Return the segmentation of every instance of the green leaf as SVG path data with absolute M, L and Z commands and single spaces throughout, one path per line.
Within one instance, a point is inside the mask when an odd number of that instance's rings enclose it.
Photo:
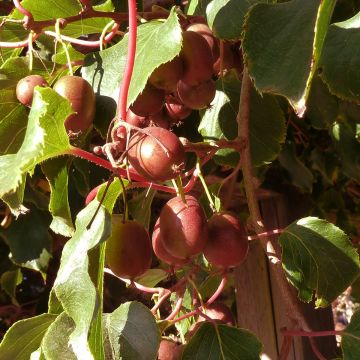
M 136 56 L 133 75 L 129 91 L 128 104 L 133 102 L 144 88 L 148 78 L 151 74 L 158 66 L 171 60 L 180 53 L 182 41 L 181 28 L 175 11 L 173 10 L 165 22 L 161 21 L 152 21 L 138 27 Z M 98 94 L 108 96 L 118 102 L 119 85 L 121 83 L 127 56 L 128 42 L 127 34 L 122 41 L 108 49 L 95 54 L 89 54 L 86 58 L 86 62 L 82 70 L 83 77 L 91 83 Z M 161 46 L 152 46 L 152 44 L 161 44 Z
M 331 130 L 331 135 L 335 145 L 337 152 L 340 157 L 342 170 L 346 175 L 360 182 L 360 144 L 357 139 L 357 128 L 356 124 L 349 121 L 345 123 L 335 122 Z
M 6 23 L 2 25 L 0 33 L 0 42 L 16 42 L 26 40 L 28 36 L 28 32 L 24 28 L 22 24 L 6 22 Z M 6 60 L 10 58 L 19 56 L 23 49 L 19 48 L 14 49 L 12 48 L 8 48 L 0 47 L 0 64 L 3 64 Z M 3 17 L 0 17 L 0 21 L 2 21 Z
M 50 225 L 51 230 L 58 234 L 68 237 L 72 235 L 74 231 L 68 199 L 68 172 L 71 159 L 64 157 L 49 160 L 42 165 L 42 169 L 49 182 L 51 191 L 49 209 L 53 217 L 52 223 Z
M 32 208 L 30 212 L 26 215 L 20 216 L 17 220 L 13 222 L 9 228 L 0 230 L 1 235 L 4 237 L 10 248 L 12 260 L 18 264 L 23 264 L 28 267 L 36 268 L 43 270 L 47 267 L 47 263 L 49 259 L 49 253 L 51 245 L 51 239 L 48 232 L 50 221 L 49 215 L 45 212 Z
M 241 359 L 252 360 L 256 360 L 260 359 L 260 354 L 262 349 L 262 345 L 259 341 L 253 334 L 246 330 L 236 328 L 224 325 L 218 325 L 207 322 L 205 322 L 191 339 L 185 349 L 181 360 L 203 359 L 212 360 L 236 360 Z
M 129 212 L 133 218 L 145 226 L 146 229 L 149 229 L 150 220 L 151 216 L 151 205 L 154 197 L 157 191 L 152 189 L 147 189 L 142 191 L 136 196 L 135 196 L 128 202 L 128 206 Z
M 15 154 L 4 155 L 0 157 L 0 197 L 15 190 L 21 183 L 23 175 L 32 171 L 37 164 L 46 160 L 60 155 L 70 148 L 69 140 L 64 127 L 64 121 L 68 115 L 72 112 L 69 102 L 49 88 L 41 88 L 37 87 L 34 94 L 34 98 L 31 110 L 29 116 L 29 120 L 25 135 L 25 139 L 19 151 Z
M 342 334 L 341 347 L 343 352 L 344 360 L 356 360 L 360 358 L 360 309 L 353 314 L 350 323 L 343 332 Z
M 102 204 L 105 207 L 109 213 L 112 213 L 113 209 L 118 198 L 122 193 L 123 189 L 120 181 L 119 178 L 115 178 L 111 183 L 107 190 L 107 191 L 106 195 L 104 199 L 103 198 L 107 183 L 104 183 L 100 188 L 98 192 L 96 197 L 99 202 L 103 199 Z M 127 180 L 123 179 L 123 183 L 125 187 L 127 186 L 128 182 Z
M 88 273 L 89 260 L 88 255 L 88 251 L 107 239 L 111 233 L 111 217 L 104 207 L 100 206 L 97 214 L 93 221 L 92 220 L 99 203 L 94 201 L 78 214 L 76 222 L 76 230 L 74 235 L 66 244 L 63 250 L 60 267 L 54 285 L 54 291 L 64 310 L 75 322 L 75 328 L 69 338 L 69 344 L 78 358 L 84 359 L 93 359 L 87 339 L 97 302 L 97 294 L 96 289 Z M 92 223 L 89 228 L 90 220 Z
M 61 313 L 49 327 L 46 332 L 41 343 L 41 349 L 46 359 L 47 360 L 58 360 L 61 353 L 61 359 L 72 360 L 76 360 L 78 359 L 68 344 L 70 335 L 74 330 L 75 326 L 74 322 L 65 312 Z
M 19 306 L 19 305 L 16 299 L 16 287 L 22 283 L 23 279 L 23 277 L 20 268 L 18 268 L 14 270 L 5 271 L 1 276 L 0 282 L 1 284 L 1 288 L 11 299 L 12 303 Z
M 313 297 L 313 291 L 315 291 L 317 307 L 326 307 L 351 284 L 360 275 L 360 263 L 358 254 L 345 233 L 334 225 L 324 220 L 313 217 L 306 217 L 295 222 L 288 226 L 280 236 L 279 241 L 282 247 L 282 261 L 285 272 L 288 279 L 298 290 L 299 298 L 303 301 L 310 302 Z
M 329 28 L 320 62 L 321 71 L 321 77 L 328 86 L 331 92 L 340 98 L 352 101 L 360 101 L 360 79 L 358 69 L 360 65 L 360 58 L 355 50 L 360 39 L 360 31 L 359 26 L 360 12 L 353 17 L 345 21 L 333 24 Z
M 314 180 L 314 178 L 311 172 L 299 159 L 296 155 L 296 151 L 294 143 L 288 141 L 284 146 L 278 158 L 281 165 L 288 173 L 292 184 L 296 185 L 301 189 L 310 193 L 312 192 L 312 188 Z
M 146 271 L 146 272 L 136 279 L 136 282 L 148 287 L 154 287 L 160 282 L 168 278 L 169 274 L 165 270 L 161 269 L 150 269 Z
M 317 76 L 313 79 L 307 105 L 306 117 L 311 120 L 311 124 L 314 128 L 319 129 L 327 129 L 330 127 L 337 117 L 339 112 L 339 99 L 329 93 L 328 87 L 324 83 L 320 78 Z
M 216 37 L 229 40 L 236 40 L 241 38 L 243 24 L 245 15 L 251 6 L 258 3 L 265 2 L 264 0 L 249 0 L 245 1 L 231 0 L 213 0 L 206 6 L 206 14 L 208 23 L 213 32 Z
M 27 114 L 26 109 L 17 99 L 15 93 L 15 88 L 6 89 L 2 87 L 4 82 L 3 80 L 0 80 L 0 113 L 4 115 L 0 120 L 0 139 L 1 137 L 0 152 L 1 155 L 5 154 L 14 153 L 18 151 L 23 141 L 27 124 Z M 17 85 L 15 81 L 13 85 Z M 8 134 L 12 134 L 12 136 L 8 136 Z
M 274 160 L 280 151 L 280 145 L 284 140 L 286 134 L 285 119 L 281 109 L 278 103 L 274 97 L 269 95 L 260 96 L 254 89 L 251 94 L 250 133 L 250 144 L 251 148 L 253 165 L 258 166 L 268 163 Z M 210 108 L 203 112 L 201 121 L 198 129 L 205 141 L 217 140 L 225 138 L 229 140 L 234 140 L 237 136 L 237 125 L 236 118 L 238 111 L 241 83 L 236 74 L 233 70 L 223 78 L 218 80 L 216 84 L 217 88 L 215 99 L 213 101 Z M 232 150 L 225 149 L 217 152 L 215 159 L 218 163 L 227 165 L 236 166 L 239 158 L 238 154 Z
M 76 0 L 62 0 L 61 2 L 53 0 L 35 0 L 37 1 L 29 0 L 24 0 L 20 3 L 24 8 L 31 12 L 34 18 L 34 20 L 39 21 L 47 20 L 51 19 L 64 18 L 71 16 L 76 15 L 80 12 L 81 8 L 80 2 Z M 23 18 L 23 15 L 16 9 L 13 18 Z
M 3 340 L 0 345 L 0 360 L 29 360 L 31 353 L 37 350 L 47 329 L 56 318 L 56 315 L 47 314 L 43 314 L 31 318 L 19 321 L 12 325 L 5 335 Z
M 106 334 L 111 346 L 111 355 L 113 359 L 117 359 L 136 360 L 140 359 L 145 360 L 155 360 L 158 351 L 160 340 L 160 336 L 156 322 L 154 317 L 148 308 L 139 302 L 134 301 L 123 304 L 113 312 L 105 317 L 105 322 Z
M 245 61 L 256 88 L 262 93 L 268 92 L 286 97 L 299 116 L 302 116 L 306 108 L 305 105 L 309 92 L 312 78 L 315 73 L 334 6 L 336 2 L 335 0 L 293 0 L 288 2 L 277 4 L 258 4 L 252 7 L 245 21 L 243 45 Z

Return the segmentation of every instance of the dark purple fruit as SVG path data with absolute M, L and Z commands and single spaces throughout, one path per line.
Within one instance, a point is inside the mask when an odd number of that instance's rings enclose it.
M 177 258 L 172 256 L 165 248 L 162 242 L 160 231 L 159 219 L 158 219 L 155 225 L 152 236 L 152 245 L 154 252 L 158 259 L 170 265 L 175 266 L 175 265 L 180 266 L 184 265 L 187 261 L 186 260 Z
M 90 84 L 83 78 L 76 76 L 67 75 L 59 79 L 55 84 L 53 88 L 58 94 L 68 99 L 75 114 L 70 115 L 65 121 L 65 126 L 67 130 L 75 133 L 79 132 L 83 132 L 89 129 L 92 125 L 95 114 L 95 110 L 96 100 L 94 92 Z
M 31 106 L 33 98 L 34 90 L 35 86 L 47 87 L 49 85 L 46 81 L 42 76 L 38 75 L 30 75 L 23 78 L 17 83 L 16 90 L 16 96 L 20 103 L 21 103 L 26 106 Z
M 106 263 L 112 272 L 119 277 L 133 279 L 141 275 L 150 268 L 152 258 L 151 241 L 148 233 L 144 226 L 136 221 L 129 220 L 124 222 L 123 221 L 122 215 L 113 215 L 112 220 L 112 232 L 111 237 L 107 240 L 106 249 Z
M 185 195 L 186 205 L 180 197 L 174 197 L 167 202 L 162 209 L 160 215 L 160 230 L 162 238 L 162 242 L 166 250 L 174 257 L 183 259 L 187 259 L 201 253 L 207 241 L 208 233 L 206 218 L 203 210 L 196 198 L 190 195 Z
M 177 93 L 181 101 L 189 108 L 197 110 L 209 107 L 211 103 L 215 96 L 216 92 L 215 82 L 213 80 L 209 80 L 201 83 L 195 86 L 191 86 L 181 81 L 178 84 L 177 89 Z
M 183 350 L 183 346 L 176 343 L 170 340 L 161 340 L 158 355 L 158 360 L 180 360 L 182 356 Z
M 138 132 L 130 138 L 128 157 L 130 163 L 135 170 L 142 176 L 151 181 L 165 181 L 175 178 L 180 172 L 184 166 L 185 158 L 185 151 L 183 146 L 178 137 L 171 132 L 163 128 L 157 127 L 149 127 L 144 129 L 149 135 Z
M 235 65 L 234 60 L 234 56 L 233 52 L 229 43 L 225 42 L 223 44 L 223 56 L 222 71 L 228 71 L 234 67 Z M 219 54 L 215 61 L 213 67 L 215 76 L 220 74 L 221 67 L 220 52 Z
M 171 118 L 176 122 L 186 119 L 191 114 L 192 110 L 188 107 L 186 105 L 173 102 L 167 102 L 165 105 L 168 113 Z
M 148 126 L 149 126 L 149 119 L 146 117 L 140 116 L 136 114 L 129 109 L 128 110 L 126 116 L 126 122 L 132 125 L 140 128 L 144 128 Z
M 228 325 L 233 326 L 235 325 L 235 319 L 230 309 L 224 304 L 219 302 L 216 302 L 209 305 L 206 307 L 206 311 L 203 311 L 207 316 L 214 320 L 218 320 L 222 323 L 224 323 Z M 200 316 L 199 315 L 198 322 L 204 321 L 208 320 L 204 318 Z
M 164 103 L 165 99 L 165 92 L 155 87 L 148 83 L 145 87 L 143 91 L 139 95 L 135 101 L 130 107 L 132 112 L 139 116 L 146 117 L 152 114 L 156 113 L 160 111 Z
M 213 60 L 215 60 L 219 55 L 219 40 L 215 38 L 211 30 L 206 24 L 200 23 L 194 23 L 190 25 L 189 25 L 187 29 L 185 30 L 195 32 L 202 36 L 207 42 L 211 50 L 213 56 Z
M 166 112 L 165 112 L 163 108 L 161 111 L 155 114 L 150 115 L 149 118 L 150 125 L 160 127 L 165 129 L 169 129 L 170 127 L 171 120 L 172 120 Z
M 208 80 L 211 79 L 213 72 L 213 58 L 211 50 L 207 42 L 204 37 L 193 31 L 185 31 L 183 34 L 183 47 L 181 53 L 184 65 L 184 72 L 181 80 L 185 83 L 193 86 Z
M 245 228 L 240 223 L 238 219 L 233 215 L 229 213 L 219 213 L 214 215 L 208 220 L 209 238 L 203 251 L 206 258 L 211 264 L 224 268 L 234 267 L 240 264 L 245 259 L 248 252 L 249 246 Z
M 157 88 L 164 90 L 168 93 L 176 90 L 177 82 L 181 79 L 183 72 L 183 63 L 181 58 L 178 56 L 172 60 L 159 66 L 159 67 L 154 70 L 149 79 L 150 84 Z

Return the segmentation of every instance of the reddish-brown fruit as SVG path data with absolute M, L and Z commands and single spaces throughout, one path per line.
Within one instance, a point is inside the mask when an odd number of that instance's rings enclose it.
M 229 43 L 225 42 L 223 44 L 223 60 L 222 69 L 223 71 L 227 71 L 235 67 L 234 59 L 234 55 L 233 52 Z M 216 59 L 213 66 L 214 72 L 215 75 L 219 75 L 221 66 L 220 53 Z
M 126 116 L 126 122 L 132 125 L 140 128 L 144 128 L 148 126 L 150 122 L 148 118 L 143 116 L 140 116 L 136 114 L 130 109 L 128 109 Z
M 162 242 L 160 231 L 159 219 L 158 219 L 154 227 L 154 229 L 152 235 L 152 245 L 154 252 L 157 257 L 157 258 L 170 265 L 177 266 L 175 265 L 180 266 L 184 265 L 187 261 L 186 260 L 177 258 L 171 255 L 165 248 Z
M 238 219 L 233 215 L 229 213 L 219 213 L 214 215 L 208 220 L 209 238 L 203 252 L 207 260 L 212 264 L 224 268 L 234 267 L 238 265 L 245 259 L 248 252 L 249 246 L 245 229 L 240 223 Z
M 193 86 L 208 80 L 213 76 L 213 58 L 211 50 L 207 42 L 204 37 L 193 31 L 185 31 L 183 34 L 183 47 L 181 53 L 184 64 L 184 72 L 181 80 L 186 83 Z
M 163 90 L 168 93 L 174 91 L 176 88 L 177 82 L 181 79 L 183 72 L 183 64 L 182 60 L 178 55 L 172 60 L 163 64 L 156 68 L 149 78 L 149 82 L 155 87 Z
M 216 88 L 214 80 L 207 80 L 209 81 L 203 82 L 196 86 L 191 86 L 181 81 L 178 83 L 177 90 L 178 95 L 182 102 L 188 107 L 192 109 L 199 110 L 210 106 L 210 104 L 214 98 L 216 93 Z
M 165 99 L 165 92 L 155 87 L 148 83 L 145 87 L 141 94 L 140 93 L 134 103 L 130 107 L 132 112 L 139 116 L 146 117 L 152 114 L 156 113 L 160 111 L 164 103 Z
M 182 356 L 183 350 L 183 346 L 176 343 L 170 340 L 161 340 L 158 355 L 158 360 L 180 360 Z
M 190 108 L 183 104 L 179 104 L 174 102 L 167 102 L 165 105 L 168 113 L 171 118 L 177 122 L 186 119 L 191 114 L 192 110 Z
M 35 87 L 38 86 L 44 87 L 48 86 L 48 84 L 44 78 L 42 76 L 38 75 L 30 75 L 23 78 L 17 83 L 16 90 L 16 96 L 20 103 L 21 103 L 26 106 L 31 106 L 33 98 L 34 90 Z
M 122 215 L 117 215 L 112 216 L 112 232 L 111 237 L 107 240 L 106 249 L 106 264 L 114 274 L 120 277 L 133 279 L 136 277 L 141 275 L 150 268 L 152 258 L 151 241 L 148 233 L 144 226 L 136 221 L 132 221 L 130 220 L 123 222 Z
M 215 38 L 211 30 L 206 24 L 200 23 L 194 23 L 190 25 L 189 25 L 187 29 L 185 30 L 195 32 L 202 36 L 207 42 L 211 50 L 213 57 L 214 61 L 219 55 L 219 40 Z
M 65 121 L 65 126 L 67 130 L 75 133 L 88 130 L 92 125 L 95 114 L 96 98 L 93 90 L 90 84 L 83 78 L 76 76 L 67 75 L 59 79 L 55 84 L 53 88 L 58 94 L 68 99 L 75 114 L 70 115 Z
M 203 311 L 208 317 L 214 320 L 219 320 L 219 321 L 228 325 L 233 326 L 235 325 L 235 319 L 230 309 L 224 304 L 219 302 L 216 302 L 206 307 L 206 311 Z M 207 319 L 204 318 L 200 316 L 199 315 L 198 322 L 206 321 Z
M 149 127 L 144 129 L 144 130 L 148 135 L 139 132 L 132 136 L 129 143 L 129 147 L 128 158 L 130 163 L 137 172 L 147 179 L 153 181 L 165 181 L 175 178 L 180 172 L 184 166 L 185 158 L 185 151 L 183 146 L 178 137 L 171 132 L 163 128 L 157 127 Z
M 169 129 L 171 121 L 171 119 L 166 112 L 165 112 L 163 108 L 161 111 L 155 114 L 150 115 L 149 117 L 149 121 L 151 125 L 159 127 L 166 129 Z
M 208 231 L 205 214 L 202 208 L 196 198 L 190 195 L 185 195 L 186 205 L 180 197 L 174 197 L 167 202 L 162 209 L 160 215 L 160 229 L 162 237 L 162 242 L 166 250 L 173 256 L 178 258 L 185 259 L 192 257 L 200 253 L 203 249 L 207 241 L 208 235 Z

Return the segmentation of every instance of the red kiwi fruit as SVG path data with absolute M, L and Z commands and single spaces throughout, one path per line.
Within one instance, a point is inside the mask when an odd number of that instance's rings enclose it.
M 242 263 L 246 257 L 249 248 L 249 244 L 244 226 L 239 221 L 233 214 L 225 212 L 215 214 L 208 220 L 209 238 L 203 251 L 206 258 L 211 264 L 224 268 L 234 267 Z
M 89 129 L 92 125 L 95 114 L 96 97 L 90 84 L 84 79 L 81 77 L 68 75 L 60 78 L 55 84 L 53 88 L 58 94 L 68 99 L 75 114 L 70 115 L 65 121 L 65 126 L 67 130 L 75 133 L 81 131 L 83 132 Z
M 122 215 L 116 214 L 112 218 L 112 232 L 111 237 L 107 239 L 106 250 L 106 264 L 114 274 L 120 277 L 132 279 L 141 275 L 150 268 L 152 259 L 151 241 L 148 233 L 144 226 L 137 221 L 131 220 L 123 221 Z
M 170 131 L 160 127 L 148 127 L 144 129 L 149 135 L 139 132 L 132 136 L 129 143 L 128 159 L 133 168 L 141 175 L 147 179 L 153 181 L 165 181 L 175 178 L 180 172 L 184 166 L 185 158 L 185 151 L 183 146 L 178 137 Z
M 30 75 L 23 78 L 17 83 L 16 90 L 16 96 L 20 103 L 21 103 L 26 106 L 31 106 L 33 98 L 34 90 L 35 86 L 47 87 L 49 85 L 46 81 L 42 76 L 38 75 Z

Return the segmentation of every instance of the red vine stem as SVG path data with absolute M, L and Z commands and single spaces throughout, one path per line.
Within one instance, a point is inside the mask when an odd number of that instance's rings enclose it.
M 128 0 L 129 22 L 128 48 L 127 57 L 124 74 L 122 82 L 120 89 L 119 97 L 118 110 L 118 115 L 122 121 L 126 119 L 128 93 L 134 66 L 136 50 L 137 21 L 136 0 Z
M 253 180 L 253 172 L 252 163 L 249 140 L 250 138 L 249 126 L 250 122 L 250 104 L 252 84 L 246 67 L 244 67 L 241 89 L 239 111 L 237 116 L 238 128 L 238 137 L 248 144 L 241 150 L 240 155 L 242 166 L 243 178 L 246 196 L 251 219 L 254 225 L 255 232 L 259 235 L 266 231 L 260 212 L 258 201 Z M 287 312 L 289 317 L 295 320 L 302 330 L 311 331 L 310 327 L 302 312 L 296 296 L 288 284 L 281 266 L 280 257 L 280 252 L 276 244 L 271 242 L 268 237 L 264 237 L 264 239 L 261 243 L 263 248 L 266 253 L 270 252 L 277 255 L 270 259 L 273 264 L 271 268 L 278 284 L 284 300 Z
M 228 278 L 227 274 L 224 274 L 218 288 L 217 289 L 211 297 L 212 298 L 209 298 L 205 305 L 205 307 L 212 304 L 219 296 L 223 291 L 227 283 L 228 279 Z
M 33 15 L 21 5 L 19 0 L 13 0 L 13 2 L 16 8 L 24 15 L 30 20 L 34 19 L 33 18 Z
M 22 41 L 16 42 L 0 42 L 0 48 L 20 48 L 29 46 L 29 38 L 27 39 Z M 32 41 L 34 41 L 41 35 L 39 34 L 34 34 L 32 37 Z

